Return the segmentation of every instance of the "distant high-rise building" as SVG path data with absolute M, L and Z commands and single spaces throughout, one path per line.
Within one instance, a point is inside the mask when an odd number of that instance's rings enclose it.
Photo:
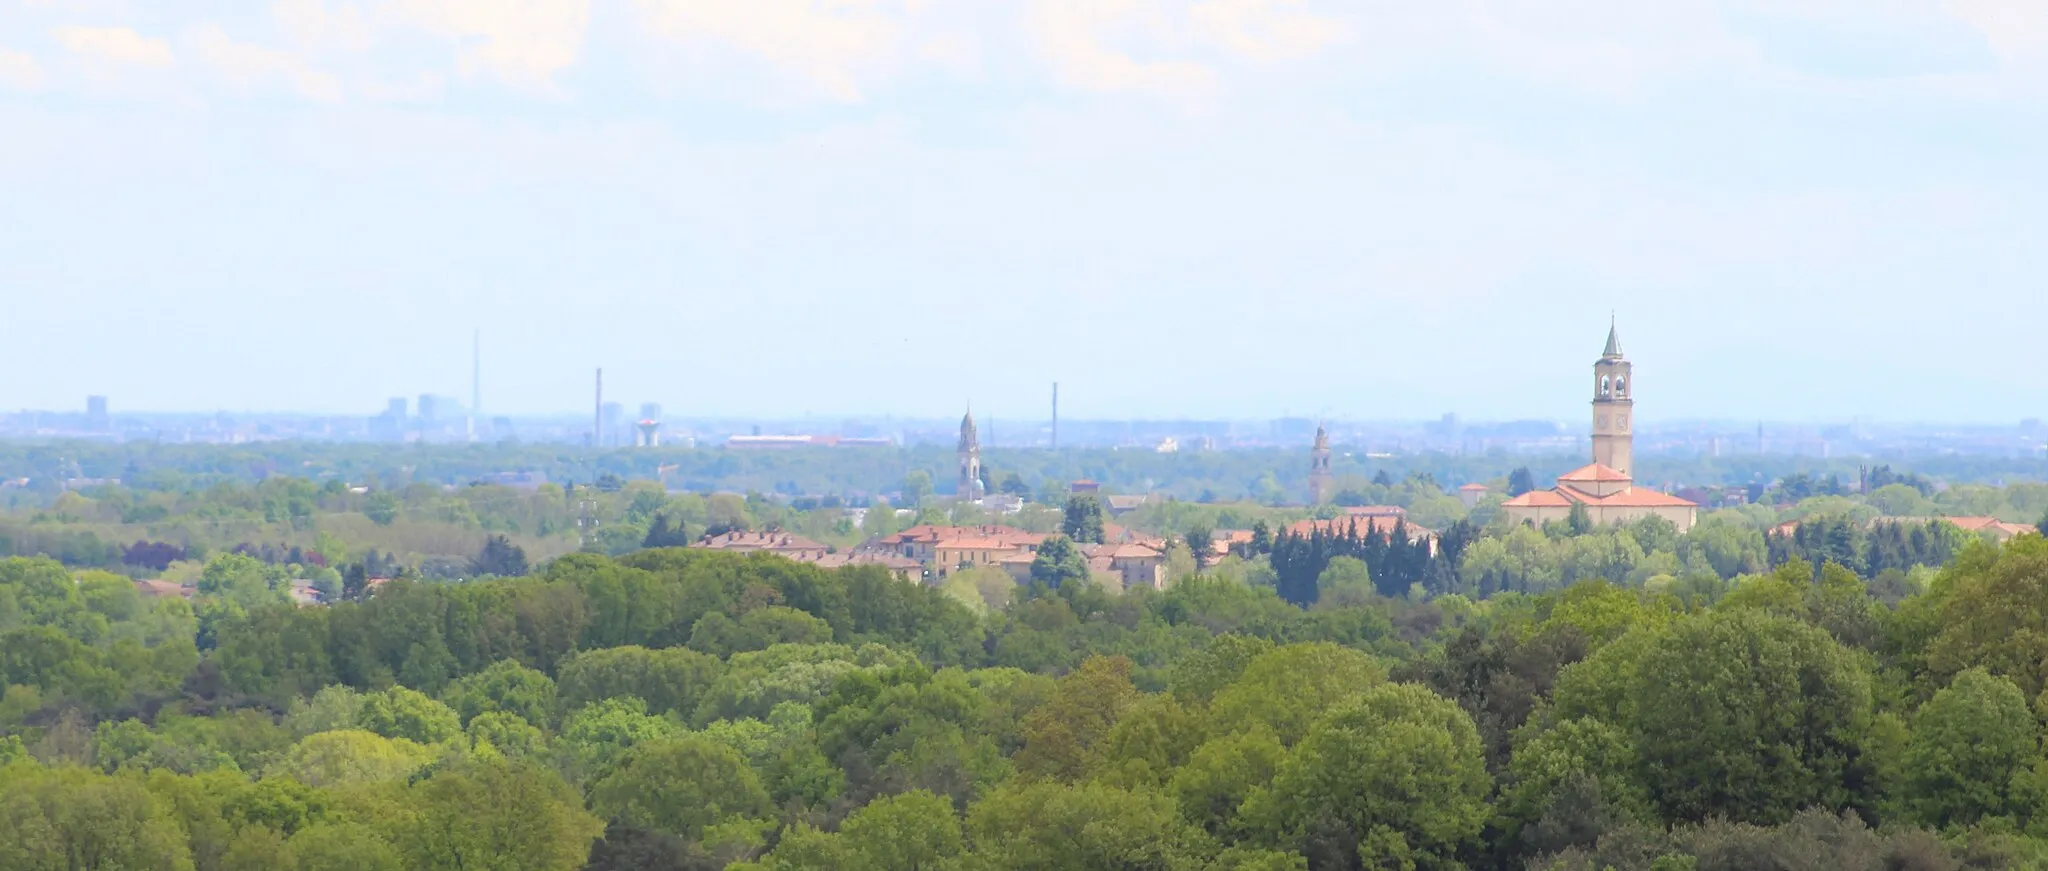
M 92 431 L 102 432 L 111 428 L 110 423 L 107 397 L 102 395 L 92 395 L 87 397 L 86 406 L 87 428 Z
M 385 416 L 401 420 L 405 419 L 408 415 L 408 400 L 402 397 L 394 397 L 387 400 Z
M 625 410 L 622 403 L 614 402 L 605 402 L 599 407 L 603 425 L 604 439 L 599 446 L 626 444 L 633 437 L 625 431 Z
M 417 415 L 424 423 L 432 423 L 439 420 L 442 410 L 440 398 L 429 394 L 421 394 L 417 401 Z

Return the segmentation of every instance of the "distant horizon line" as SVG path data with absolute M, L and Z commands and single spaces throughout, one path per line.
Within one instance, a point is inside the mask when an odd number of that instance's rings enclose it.
M 1865 415 L 1795 418 L 1784 417 L 1660 416 L 1638 414 L 1639 427 L 1672 428 L 1691 426 L 1840 426 L 1919 427 L 1947 426 L 2016 428 L 2048 419 L 2029 416 L 1999 419 L 1939 418 L 1882 418 Z M 1061 415 L 1060 424 L 1091 425 L 1174 424 L 1234 424 L 1317 423 L 1346 426 L 1430 426 L 1442 424 L 1447 417 L 1350 417 L 1339 415 L 1282 414 L 1258 416 L 1226 416 L 1158 415 L 1110 417 Z M 958 421 L 952 414 L 907 414 L 883 412 L 807 413 L 764 414 L 723 413 L 676 415 L 663 414 L 662 422 L 769 424 L 800 423 L 832 424 L 889 422 L 954 426 Z M 382 412 L 354 412 L 244 409 L 170 410 L 144 408 L 109 411 L 108 420 L 163 418 L 201 418 L 227 416 L 279 419 L 333 419 L 366 420 L 382 417 Z M 577 411 L 499 413 L 487 411 L 474 416 L 480 423 L 498 419 L 560 423 L 591 422 L 591 412 Z M 1469 417 L 1452 412 L 1460 427 L 1541 423 L 1572 427 L 1581 423 L 1574 418 L 1525 416 Z M 31 415 L 85 417 L 90 413 L 82 409 L 21 408 L 0 412 L 0 417 Z M 983 412 L 976 419 L 1014 422 L 1047 429 L 1053 423 L 1050 416 L 1023 418 Z M 436 415 L 433 420 L 454 423 L 471 416 L 467 409 L 458 409 L 447 415 Z M 628 419 L 638 409 L 622 403 Z

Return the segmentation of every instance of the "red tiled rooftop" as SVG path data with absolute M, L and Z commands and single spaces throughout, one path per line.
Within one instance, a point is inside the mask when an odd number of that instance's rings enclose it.
M 1569 507 L 1574 501 L 1556 490 L 1533 490 L 1518 496 L 1511 498 L 1502 503 L 1504 507 L 1552 508 L 1557 507 Z
M 1630 476 L 1612 468 L 1598 463 L 1593 463 L 1559 476 L 1557 481 L 1606 482 L 1627 482 L 1631 480 Z
M 1698 507 L 1693 502 L 1648 488 L 1632 488 L 1592 500 L 1596 505 L 1615 507 Z

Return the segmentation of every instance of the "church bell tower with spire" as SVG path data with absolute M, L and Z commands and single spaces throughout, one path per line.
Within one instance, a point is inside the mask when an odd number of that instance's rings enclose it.
M 979 500 L 986 495 L 982 477 L 981 462 L 977 428 L 969 407 L 961 422 L 958 446 L 959 476 L 957 487 L 958 498 L 964 500 Z
M 1333 496 L 1332 490 L 1333 480 L 1330 464 L 1331 460 L 1331 451 L 1326 430 L 1320 423 L 1315 434 L 1311 455 L 1312 459 L 1309 480 L 1311 505 L 1320 505 L 1329 502 Z
M 1595 391 L 1593 402 L 1594 425 L 1592 431 L 1593 461 L 1632 478 L 1632 424 L 1633 389 L 1632 366 L 1623 355 L 1616 327 L 1611 323 L 1606 345 L 1600 358 L 1594 365 Z

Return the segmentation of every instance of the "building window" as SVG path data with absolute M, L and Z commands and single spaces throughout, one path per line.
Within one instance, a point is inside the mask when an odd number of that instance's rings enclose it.
M 1600 379 L 1599 392 L 1601 396 L 1606 396 L 1610 395 L 1610 377 L 1602 375 Z

